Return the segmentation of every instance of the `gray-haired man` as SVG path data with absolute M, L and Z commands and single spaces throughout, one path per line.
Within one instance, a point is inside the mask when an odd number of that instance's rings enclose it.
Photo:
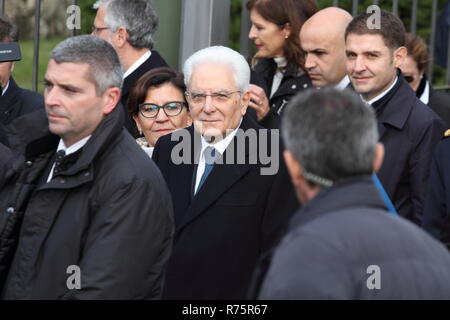
M 153 50 L 154 42 L 154 35 L 157 29 L 158 23 L 158 16 L 150 0 L 101 0 L 94 3 L 94 8 L 98 9 L 93 26 L 92 34 L 101 38 L 109 42 L 115 49 L 120 59 L 124 73 L 124 84 L 123 84 L 121 101 L 126 113 L 125 125 L 129 132 L 136 136 L 136 132 L 134 122 L 128 114 L 126 110 L 126 106 L 129 93 L 137 80 L 145 73 L 150 70 L 157 67 L 167 66 L 167 64 L 157 51 Z
M 299 199 L 305 206 L 292 218 L 289 231 L 277 249 L 259 295 L 260 299 L 450 299 L 450 257 L 445 247 L 409 221 L 389 214 L 372 181 L 371 175 L 380 168 L 383 157 L 383 147 L 378 141 L 377 123 L 374 112 L 354 94 L 327 88 L 320 91 L 310 91 L 292 100 L 283 117 L 283 135 L 286 145 L 285 160 Z
M 119 59 L 113 48 L 104 40 L 87 35 L 66 39 L 52 51 L 45 78 L 45 112 L 33 114 L 10 128 L 16 133 L 17 140 L 10 140 L 11 147 L 24 156 L 13 164 L 15 175 L 8 173 L 7 184 L 0 193 L 0 289 L 4 299 L 139 299 L 160 297 L 165 266 L 171 247 L 173 226 L 171 199 L 162 177 L 156 167 L 123 128 L 123 112 L 116 106 L 120 98 L 122 75 Z

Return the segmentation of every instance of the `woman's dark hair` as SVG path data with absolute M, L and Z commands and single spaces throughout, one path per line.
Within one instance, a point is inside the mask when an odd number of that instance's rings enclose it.
M 183 74 L 168 67 L 160 67 L 151 70 L 144 74 L 135 84 L 131 91 L 127 102 L 128 112 L 132 115 L 138 114 L 139 110 L 138 106 L 145 101 L 147 94 L 148 88 L 156 88 L 166 84 L 171 84 L 177 88 L 184 94 L 186 87 L 184 83 L 184 78 Z
M 314 0 L 249 0 L 246 4 L 249 11 L 255 9 L 264 19 L 277 25 L 281 28 L 289 23 L 291 30 L 291 34 L 288 39 L 286 39 L 283 49 L 284 57 L 286 58 L 288 65 L 293 65 L 303 69 L 304 65 L 304 53 L 301 48 L 299 37 L 300 30 L 304 22 L 317 12 L 318 10 L 317 6 Z
M 427 46 L 423 39 L 416 35 L 411 33 L 407 33 L 405 38 L 406 40 L 406 44 L 408 55 L 412 57 L 416 62 L 420 73 L 426 72 L 429 62 L 430 61 Z

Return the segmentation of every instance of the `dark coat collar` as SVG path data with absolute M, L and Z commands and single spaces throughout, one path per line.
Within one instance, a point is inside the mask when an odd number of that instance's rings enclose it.
M 148 71 L 154 68 L 158 67 L 167 66 L 167 64 L 158 52 L 154 50 L 151 51 L 151 56 L 146 60 L 134 71 L 124 79 L 122 91 L 122 96 L 126 96 L 134 85 L 137 80 Z
M 387 210 L 376 188 L 373 183 L 372 177 L 368 176 L 360 176 L 343 181 L 329 188 L 320 191 L 318 195 L 304 205 L 302 209 L 296 213 L 291 222 L 290 230 L 296 229 L 299 225 L 303 225 L 326 214 L 340 210 L 358 207 L 369 207 L 383 210 Z
M 180 230 L 199 215 L 205 212 L 206 209 L 227 190 L 243 176 L 251 167 L 247 160 L 245 164 L 234 164 L 230 165 L 224 164 L 216 164 L 213 171 L 205 182 L 203 187 L 199 190 L 195 197 L 193 197 L 186 213 L 182 215 L 178 224 L 177 231 Z M 252 120 L 245 116 L 244 115 L 240 128 L 245 131 L 249 129 L 263 129 Z M 180 177 L 191 177 L 192 180 L 196 165 L 189 165 L 184 167 L 183 172 L 180 172 Z M 188 129 L 191 134 L 191 141 L 193 144 L 195 139 L 200 139 L 199 134 L 192 134 L 194 132 L 193 125 Z M 247 145 L 245 150 L 247 159 L 250 153 L 250 149 Z M 192 158 L 196 159 L 199 150 L 195 151 L 193 150 Z M 223 159 L 226 159 L 228 147 L 222 156 Z M 190 186 L 188 187 L 186 181 L 183 186 L 192 192 Z M 235 151 L 236 149 L 236 137 L 230 142 L 235 144 Z M 201 147 L 201 143 L 197 143 L 197 145 Z
M 10 143 L 11 149 L 25 155 L 27 160 L 31 160 L 45 153 L 57 151 L 56 150 L 60 138 L 49 131 L 48 119 L 45 110 L 41 110 L 28 114 L 13 121 L 8 128 L 11 135 Z M 106 116 L 94 132 L 85 146 L 78 160 L 65 174 L 70 175 L 85 169 L 91 164 L 94 159 L 113 143 L 123 130 L 124 115 L 120 107 L 116 106 L 112 112 Z
M 390 91 L 381 99 L 373 103 L 373 106 L 376 112 L 379 124 L 387 124 L 398 129 L 403 129 L 412 110 L 417 98 L 414 92 L 410 87 L 400 72 L 398 72 L 398 81 Z M 385 130 L 384 126 L 379 126 L 380 136 L 381 137 Z

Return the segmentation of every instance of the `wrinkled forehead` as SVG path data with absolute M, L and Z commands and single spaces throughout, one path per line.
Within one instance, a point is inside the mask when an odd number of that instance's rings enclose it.
M 194 90 L 205 90 L 207 89 L 212 91 L 221 90 L 235 90 L 237 85 L 235 80 L 234 73 L 231 67 L 223 63 L 217 62 L 211 62 L 201 62 L 193 66 L 192 74 L 189 80 L 189 89 Z

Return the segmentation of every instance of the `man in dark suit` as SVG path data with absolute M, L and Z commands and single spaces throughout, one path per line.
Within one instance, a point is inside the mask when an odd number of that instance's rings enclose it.
M 385 11 L 381 11 L 380 26 L 370 29 L 372 21 L 372 14 L 363 14 L 352 20 L 347 28 L 345 37 L 346 41 L 347 70 L 354 89 L 361 94 L 362 98 L 374 108 L 377 117 L 380 136 L 380 141 L 384 144 L 386 151 L 385 160 L 379 172 L 378 176 L 400 215 L 420 224 L 427 187 L 432 154 L 435 147 L 447 127 L 441 118 L 419 100 L 398 69 L 402 64 L 407 54 L 407 50 L 404 46 L 405 42 L 405 30 L 401 21 L 394 15 Z
M 15 119 L 20 116 L 43 108 L 44 104 L 43 96 L 38 93 L 20 88 L 15 82 L 11 75 L 14 68 L 14 62 L 7 61 L 5 62 L 0 62 L 0 123 L 6 126 Z M 15 23 L 5 16 L 0 16 L 0 42 L 18 42 L 18 31 Z
M 245 299 L 251 275 L 260 255 L 275 246 L 283 232 L 291 215 L 298 204 L 286 169 L 280 157 L 279 135 L 259 126 L 253 119 L 245 116 L 250 96 L 249 90 L 250 69 L 244 57 L 229 48 L 221 47 L 211 47 L 199 51 L 190 57 L 184 65 L 188 103 L 194 125 L 159 139 L 154 150 L 153 158 L 163 174 L 173 197 L 176 228 L 173 251 L 167 271 L 164 295 L 165 299 Z
M 167 64 L 157 51 L 153 50 L 154 42 L 154 35 L 157 29 L 158 23 L 158 16 L 150 1 L 146 0 L 101 0 L 94 3 L 94 8 L 98 10 L 94 22 L 92 34 L 102 38 L 110 43 L 115 49 L 119 56 L 124 72 L 124 82 L 122 90 L 121 101 L 123 107 L 126 114 L 125 126 L 131 134 L 137 137 L 137 131 L 134 122 L 127 111 L 127 102 L 129 94 L 135 83 L 143 74 L 152 69 L 158 67 L 167 66 Z

